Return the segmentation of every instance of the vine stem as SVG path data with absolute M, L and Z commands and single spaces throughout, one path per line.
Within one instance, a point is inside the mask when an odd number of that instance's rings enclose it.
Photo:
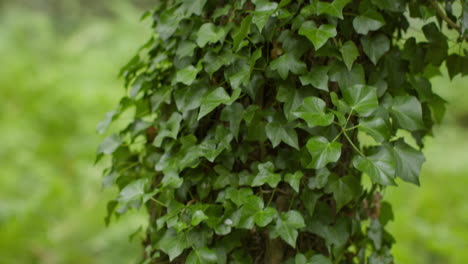
M 156 199 L 152 197 L 150 199 L 160 205 L 164 207 L 169 207 L 167 205 Z
M 438 16 L 442 19 L 449 25 L 456 30 L 461 34 L 462 34 L 461 27 L 449 18 L 441 8 L 438 3 L 434 0 L 430 0 L 431 5 L 434 7 L 436 12 Z
M 345 131 L 343 133 L 347 139 L 348 141 L 352 146 L 355 150 L 356 151 L 363 157 L 365 157 L 365 156 L 356 146 L 349 137 Z

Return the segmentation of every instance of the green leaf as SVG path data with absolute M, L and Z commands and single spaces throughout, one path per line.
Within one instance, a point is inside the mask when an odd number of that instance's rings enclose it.
M 252 22 L 252 16 L 248 15 L 250 16 L 246 16 L 242 21 L 240 27 L 237 32 L 233 35 L 233 50 L 236 52 L 239 47 L 240 43 L 246 38 L 250 31 L 250 27 Z
M 115 117 L 119 114 L 118 113 L 117 111 L 109 111 L 111 112 L 107 112 L 105 118 L 97 125 L 96 130 L 97 130 L 99 134 L 104 134 L 107 129 L 112 122 L 114 118 Z
M 177 136 L 179 132 L 180 128 L 180 124 L 182 120 L 182 116 L 177 112 L 174 112 L 171 116 L 168 121 L 162 123 L 157 136 L 155 138 L 153 142 L 153 146 L 159 147 L 161 146 L 164 139 L 167 138 L 177 139 Z
M 275 167 L 274 169 L 274 165 L 272 162 L 268 161 L 268 162 L 260 164 L 258 164 L 258 171 L 259 171 L 256 176 L 255 176 L 251 186 L 256 187 L 256 186 L 260 186 L 266 184 L 268 184 L 270 187 L 275 188 L 281 180 L 281 175 L 277 173 L 274 173 Z
M 98 148 L 98 154 L 102 154 L 101 153 L 108 155 L 112 154 L 122 143 L 122 142 L 119 136 L 115 134 L 112 134 L 103 140 L 103 141 Z
M 372 137 L 378 142 L 384 142 L 384 141 L 389 139 L 391 135 L 390 132 L 391 131 L 386 121 L 381 117 L 376 115 L 375 115 L 370 116 L 365 118 L 361 118 L 359 122 L 359 130 L 364 132 L 371 136 Z
M 419 186 L 419 177 L 422 165 L 425 161 L 424 155 L 419 151 L 413 148 L 400 139 L 395 143 L 394 150 L 396 165 L 396 175 L 405 181 L 413 183 Z
M 299 30 L 299 34 L 304 36 L 308 38 L 313 44 L 315 48 L 315 50 L 317 50 L 323 46 L 328 40 L 329 39 L 334 37 L 338 34 L 337 33 L 335 26 L 330 24 L 324 24 L 317 28 L 316 23 L 312 21 L 308 21 L 304 23 L 303 23 L 300 28 Z
M 302 84 L 303 85 L 311 85 L 321 90 L 328 91 L 328 67 L 322 66 L 318 66 L 316 67 L 312 67 L 312 69 L 307 73 L 306 74 L 299 77 Z
M 375 31 L 379 29 L 384 25 L 385 25 L 385 21 L 382 15 L 378 12 L 374 10 L 370 9 L 369 9 L 361 15 L 354 18 L 353 22 L 353 26 L 357 33 L 364 35 L 367 35 L 369 31 Z
M 215 43 L 222 40 L 225 36 L 225 32 L 223 28 L 221 27 L 217 27 L 212 23 L 204 23 L 200 28 L 197 34 L 197 38 L 196 41 L 198 46 L 202 48 L 205 47 L 206 44 L 211 43 Z
M 265 227 L 266 226 L 270 223 L 277 217 L 278 213 L 276 209 L 271 207 L 268 207 L 263 210 L 256 213 L 254 217 L 255 222 L 257 226 L 261 227 Z
M 332 264 L 331 260 L 328 258 L 320 254 L 319 254 L 312 256 L 309 261 L 308 264 Z
M 274 14 L 277 9 L 278 5 L 276 2 L 271 2 L 267 0 L 256 0 L 258 1 L 254 1 L 256 6 L 255 11 L 254 13 L 253 11 L 253 18 L 252 22 L 256 25 L 259 31 L 262 32 L 262 30 L 268 21 L 270 17 Z
M 222 104 L 224 104 L 228 103 L 231 99 L 231 98 L 228 94 L 223 87 L 218 87 L 207 94 L 202 100 L 200 110 L 198 117 L 198 121 L 199 120 L 206 115 L 212 111 L 217 107 Z
M 368 116 L 376 109 L 378 105 L 377 92 L 377 88 L 371 86 L 363 85 L 355 85 L 348 87 L 343 87 L 342 89 L 344 101 L 351 107 L 353 111 L 357 112 L 360 116 Z
M 463 10 L 462 18 L 461 23 L 462 27 L 461 30 L 463 35 L 467 36 L 468 34 L 468 1 L 464 1 Z
M 302 171 L 297 171 L 293 174 L 294 173 L 289 173 L 285 175 L 285 181 L 290 184 L 291 188 L 292 187 L 298 194 L 300 189 L 300 181 L 304 175 Z
M 298 234 L 297 228 L 298 229 L 305 227 L 305 223 L 303 218 L 299 211 L 291 210 L 286 213 L 282 213 L 280 217 L 276 222 L 275 231 L 283 240 L 294 248 L 296 247 L 296 242 Z
M 127 203 L 134 200 L 141 199 L 141 198 L 145 193 L 145 185 L 146 181 L 144 179 L 140 179 L 135 181 L 134 181 L 125 186 L 121 191 L 118 198 L 118 202 L 123 203 Z
M 207 1 L 208 0 L 183 0 L 182 3 L 182 10 L 189 15 L 195 14 L 196 15 L 201 15 L 204 7 Z
M 177 257 L 188 247 L 188 244 L 186 238 L 186 234 L 182 232 L 178 233 L 173 229 L 172 228 L 167 230 L 166 231 L 164 235 L 163 235 L 157 243 L 155 247 L 161 250 L 169 256 L 170 261 L 174 260 Z
M 378 219 L 372 219 L 370 224 L 369 229 L 367 234 L 370 239 L 373 243 L 375 248 L 378 250 L 380 250 L 382 246 L 383 234 L 383 229 Z
M 281 141 L 285 143 L 296 149 L 299 149 L 298 141 L 298 137 L 296 132 L 294 128 L 286 122 L 282 122 L 274 121 L 267 124 L 265 128 L 265 131 L 268 138 L 271 141 L 273 148 L 277 147 Z
M 337 178 L 333 181 L 329 183 L 329 184 L 325 190 L 328 193 L 333 193 L 333 196 L 336 202 L 336 210 L 337 212 L 345 205 L 352 201 L 354 197 L 359 196 L 360 183 L 355 176 L 348 175 L 340 178 Z
M 296 116 L 306 121 L 309 127 L 322 126 L 327 126 L 331 124 L 334 119 L 334 115 L 331 113 L 325 113 L 326 105 L 324 101 L 320 98 L 311 96 L 304 99 L 304 104 L 293 114 Z
M 319 169 L 325 167 L 329 163 L 337 162 L 341 155 L 341 144 L 337 142 L 330 142 L 324 137 L 320 136 L 316 136 L 309 139 L 306 145 L 307 148 L 312 157 L 312 161 L 309 165 L 310 168 Z
M 343 15 L 342 13 L 343 9 L 347 4 L 351 2 L 351 0 L 335 0 L 331 2 L 317 1 L 312 1 L 311 0 L 312 4 L 305 8 L 309 8 L 312 12 L 312 14 L 319 15 L 325 14 L 328 15 L 342 19 L 343 19 Z
M 232 133 L 236 139 L 238 138 L 239 128 L 240 128 L 240 124 L 243 118 L 244 109 L 242 104 L 236 102 L 224 108 L 221 114 L 221 120 L 224 121 L 229 122 Z
M 180 83 L 182 83 L 186 85 L 191 85 L 196 78 L 197 74 L 198 74 L 199 70 L 192 65 L 190 65 L 177 71 L 173 84 Z
M 363 47 L 364 52 L 375 65 L 376 65 L 380 58 L 386 53 L 390 50 L 390 41 L 386 35 L 382 34 L 378 34 L 378 35 L 371 36 L 367 36 L 367 35 L 361 38 L 361 43 Z
M 218 258 L 215 251 L 205 247 L 203 248 L 197 249 L 193 249 L 188 256 L 185 262 L 187 264 L 207 264 L 214 263 L 212 264 L 218 263 Z
M 208 217 L 203 211 L 199 210 L 198 210 L 194 212 L 192 216 L 191 225 L 196 226 L 198 225 L 203 221 L 208 219 Z
M 226 199 L 230 199 L 233 203 L 239 207 L 243 205 L 246 201 L 246 198 L 252 195 L 253 194 L 252 189 L 248 188 L 234 189 L 236 188 L 230 187 L 226 190 Z
M 353 166 L 362 172 L 366 173 L 371 179 L 375 183 L 380 184 L 384 186 L 391 185 L 395 185 L 394 179 L 395 175 L 396 166 L 394 158 L 392 154 L 388 148 L 384 146 L 380 146 L 380 147 L 373 149 L 372 154 L 366 157 L 356 156 L 353 160 Z
M 211 76 L 212 76 L 214 72 L 218 71 L 222 66 L 229 65 L 233 62 L 234 58 L 232 52 L 229 48 L 219 55 L 212 51 L 207 52 L 204 57 L 203 60 L 204 70 Z
M 311 191 L 303 191 L 301 195 L 301 200 L 302 200 L 305 207 L 309 216 L 313 216 L 315 211 L 315 207 L 318 200 L 321 196 L 321 195 Z
M 270 63 L 270 68 L 277 71 L 283 80 L 287 78 L 288 77 L 288 73 L 291 72 L 298 75 L 303 74 L 306 70 L 306 64 L 293 55 L 293 53 L 285 53 L 285 54 L 274 60 Z
M 421 104 L 416 97 L 410 96 L 398 96 L 393 99 L 393 103 L 390 110 L 396 120 L 400 126 L 402 128 L 406 129 L 410 131 L 414 131 L 424 129 L 424 125 L 422 119 L 422 109 Z
M 349 40 L 341 47 L 340 51 L 342 55 L 344 62 L 349 71 L 351 71 L 353 67 L 352 67 L 354 62 L 359 56 L 359 52 L 354 42 L 350 40 Z

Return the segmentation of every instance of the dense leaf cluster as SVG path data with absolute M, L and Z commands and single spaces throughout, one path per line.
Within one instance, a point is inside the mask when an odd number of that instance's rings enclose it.
M 465 40 L 468 23 L 468 1 L 446 1 L 445 9 L 437 1 L 397 0 L 272 1 L 266 0 L 168 0 L 158 2 L 155 10 L 146 14 L 146 18 L 153 18 L 155 34 L 122 70 L 129 93 L 98 127 L 101 132 L 124 112 L 133 111 L 133 118 L 123 130 L 106 138 L 100 147 L 98 159 L 104 154 L 112 156 L 112 165 L 106 172 L 105 184 L 119 186 L 120 195 L 108 204 L 109 216 L 145 206 L 149 214 L 143 263 L 296 263 L 355 263 L 386 264 L 393 263 L 390 249 L 395 240 L 383 228 L 393 217 L 390 205 L 382 201 L 381 191 L 387 186 L 396 184 L 397 178 L 417 185 L 424 157 L 420 150 L 425 136 L 430 135 L 433 124 L 443 117 L 445 100 L 433 93 L 429 80 L 445 61 L 451 76 L 468 73 L 467 60 L 463 53 L 449 53 L 449 40 L 441 29 L 445 25 L 460 33 L 460 41 Z M 408 37 L 409 20 L 419 20 L 422 25 L 422 37 Z M 460 14 L 452 10 L 452 6 L 464 5 Z

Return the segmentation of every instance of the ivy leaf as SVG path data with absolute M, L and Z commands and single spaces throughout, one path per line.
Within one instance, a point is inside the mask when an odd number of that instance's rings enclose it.
M 349 71 L 351 71 L 354 62 L 359 56 L 359 52 L 354 42 L 350 40 L 349 40 L 341 47 L 340 51 L 342 55 L 344 62 Z
M 380 250 L 382 246 L 383 234 L 382 226 L 379 221 L 378 219 L 372 219 L 370 224 L 369 229 L 367 234 L 370 239 L 373 242 L 374 246 L 377 250 Z
M 228 94 L 223 87 L 219 87 L 210 92 L 202 99 L 201 104 L 200 111 L 198 116 L 198 120 L 199 120 L 206 115 L 212 111 L 217 107 L 222 104 L 228 103 L 229 102 L 231 98 Z
M 114 118 L 118 115 L 118 112 L 116 111 L 109 111 L 108 113 L 107 111 L 105 118 L 97 125 L 96 130 L 97 130 L 99 134 L 103 134 L 107 129 L 112 122 Z
M 192 65 L 190 65 L 186 67 L 177 71 L 175 78 L 172 84 L 181 83 L 182 83 L 186 85 L 191 85 L 196 78 L 197 74 L 198 74 L 199 70 Z
M 144 195 L 145 191 L 145 185 L 146 181 L 144 179 L 141 179 L 134 181 L 125 186 L 121 191 L 117 200 L 121 203 L 126 203 L 139 199 Z
M 299 149 L 298 141 L 298 137 L 296 132 L 294 128 L 289 125 L 285 122 L 282 123 L 277 121 L 273 121 L 275 122 L 268 123 L 265 128 L 266 134 L 269 140 L 271 141 L 273 148 L 277 147 L 281 141 L 287 144 L 296 149 Z
M 156 248 L 161 250 L 169 256 L 170 261 L 174 260 L 177 257 L 188 247 L 188 243 L 186 239 L 186 233 L 182 232 L 177 233 L 174 229 L 170 228 L 172 229 L 167 229 L 165 233 L 157 243 Z
M 257 212 L 254 217 L 254 220 L 257 226 L 261 227 L 265 227 L 266 226 L 274 220 L 278 213 L 276 209 L 271 207 L 268 207 L 261 211 L 259 211 Z
M 364 118 L 361 118 L 359 122 L 359 130 L 364 132 L 373 137 L 376 141 L 381 143 L 390 138 L 390 129 L 385 120 L 381 117 L 375 115 Z
M 244 109 L 242 104 L 236 102 L 224 108 L 221 114 L 221 120 L 224 121 L 229 122 L 232 133 L 236 139 L 238 138 L 239 128 L 240 128 L 240 124 L 243 118 Z
M 371 86 L 363 85 L 352 85 L 354 86 L 346 87 L 342 88 L 343 96 L 346 103 L 351 107 L 353 111 L 355 111 L 362 116 L 368 116 L 376 109 L 378 105 L 377 92 L 377 88 Z
M 461 22 L 462 28 L 462 34 L 466 36 L 468 35 L 468 1 L 464 1 L 463 10 L 462 18 Z
M 171 116 L 167 122 L 162 123 L 161 127 L 158 134 L 155 138 L 153 142 L 153 146 L 159 147 L 161 146 L 164 139 L 167 138 L 177 139 L 177 136 L 179 132 L 180 128 L 180 124 L 182 120 L 182 116 L 177 112 L 174 112 Z
M 315 254 L 317 255 L 312 256 L 309 261 L 308 264 L 332 264 L 331 260 L 328 258 L 320 254 Z
M 358 196 L 359 194 L 360 182 L 354 176 L 349 175 L 339 178 L 337 178 L 333 181 L 328 184 L 325 190 L 328 193 L 333 193 L 333 196 L 336 202 L 336 210 L 337 212 L 345 205 L 352 201 L 354 197 Z
M 312 157 L 312 160 L 309 166 L 315 169 L 319 169 L 325 167 L 329 163 L 337 162 L 341 155 L 341 144 L 337 142 L 329 142 L 325 137 L 321 136 L 317 136 L 309 139 L 306 145 L 307 148 Z
M 203 264 L 218 263 L 218 258 L 214 250 L 209 249 L 205 247 L 203 248 L 197 249 L 193 249 L 188 256 L 185 262 L 187 264 Z
M 288 73 L 291 72 L 298 75 L 303 74 L 306 70 L 306 64 L 293 55 L 293 53 L 285 53 L 285 54 L 274 60 L 270 63 L 270 68 L 277 71 L 283 80 L 287 78 L 288 77 Z
M 256 6 L 255 11 L 253 14 L 253 18 L 252 22 L 256 25 L 260 32 L 262 32 L 262 30 L 268 21 L 269 19 L 277 9 L 278 5 L 276 2 L 272 2 L 263 0 L 256 0 L 258 1 L 254 1 Z
M 319 67 L 314 67 L 306 74 L 299 77 L 302 84 L 303 85 L 311 85 L 321 90 L 328 91 L 328 67 L 322 66 L 317 66 Z
M 277 173 L 274 173 L 275 167 L 274 169 L 274 165 L 272 162 L 268 161 L 268 162 L 260 164 L 258 164 L 258 172 L 256 176 L 255 176 L 251 185 L 252 186 L 254 187 L 259 186 L 266 184 L 268 184 L 270 187 L 275 188 L 281 180 L 281 175 Z
M 219 70 L 222 66 L 228 65 L 232 63 L 234 59 L 232 52 L 229 48 L 221 54 L 219 55 L 215 53 L 212 51 L 207 52 L 204 57 L 203 59 L 204 69 L 211 77 L 214 72 L 215 72 Z
M 393 103 L 390 110 L 400 126 L 401 127 L 410 131 L 414 131 L 424 129 L 424 125 L 422 119 L 422 109 L 421 104 L 416 97 L 410 96 L 398 96 L 393 99 Z
M 371 178 L 372 182 L 380 184 L 384 186 L 391 185 L 395 185 L 394 179 L 395 175 L 396 166 L 394 158 L 387 146 L 381 146 L 372 150 L 372 154 L 366 157 L 356 156 L 353 160 L 353 166 L 362 172 L 366 173 Z
M 309 127 L 322 126 L 328 126 L 333 122 L 334 116 L 332 113 L 325 113 L 326 105 L 324 101 L 320 98 L 311 96 L 304 99 L 304 104 L 293 114 L 296 116 L 306 121 Z
M 383 34 L 377 34 L 379 35 L 371 36 L 367 36 L 367 35 L 361 38 L 361 43 L 363 47 L 364 52 L 375 65 L 376 65 L 380 58 L 386 53 L 390 50 L 390 42 L 388 38 L 388 37 Z
M 215 43 L 222 40 L 224 38 L 225 34 L 225 33 L 224 29 L 220 27 L 216 27 L 213 23 L 204 23 L 200 28 L 197 34 L 197 37 L 196 41 L 198 46 L 202 48 L 205 47 L 206 44 L 211 43 Z
M 328 41 L 328 39 L 335 37 L 337 33 L 335 26 L 330 24 L 324 24 L 317 28 L 316 24 L 312 21 L 308 21 L 304 23 L 300 27 L 299 31 L 299 35 L 302 35 L 306 37 L 311 41 L 317 51 L 319 49 Z
M 203 211 L 199 210 L 198 210 L 194 212 L 192 216 L 191 225 L 196 226 L 198 225 L 203 221 L 208 219 L 208 217 Z
M 239 29 L 233 36 L 233 50 L 236 51 L 237 51 L 241 42 L 246 38 L 250 31 L 250 27 L 252 22 L 252 16 L 248 15 L 250 16 L 246 16 L 242 21 Z
M 343 16 L 342 11 L 344 7 L 352 1 L 353 0 L 335 0 L 331 2 L 314 1 L 317 3 L 317 14 L 325 14 L 343 19 Z
M 313 216 L 314 214 L 316 204 L 321 195 L 311 191 L 303 191 L 301 195 L 301 199 L 306 209 L 309 216 Z
M 193 14 L 197 15 L 201 15 L 202 13 L 203 8 L 205 5 L 207 1 L 208 0 L 183 0 L 182 3 L 182 8 L 184 11 L 190 15 Z
M 287 243 L 294 248 L 296 247 L 296 242 L 298 234 L 297 228 L 298 229 L 305 227 L 305 223 L 303 218 L 299 211 L 291 210 L 286 213 L 282 213 L 280 217 L 277 221 L 274 231 Z
M 101 153 L 108 155 L 112 154 L 121 144 L 122 142 L 119 136 L 115 134 L 113 134 L 104 139 L 103 141 L 98 148 L 98 154 L 102 154 Z
M 396 167 L 396 175 L 405 181 L 413 183 L 419 186 L 419 177 L 422 165 L 425 161 L 424 155 L 419 151 L 413 148 L 400 139 L 395 144 L 393 150 L 395 155 Z
M 378 12 L 374 10 L 370 9 L 369 9 L 361 15 L 354 18 L 353 22 L 353 26 L 357 33 L 364 35 L 367 35 L 369 31 L 375 31 L 379 29 L 384 25 L 385 25 L 385 21 L 382 15 Z
M 230 187 L 226 190 L 226 195 L 225 197 L 226 199 L 230 199 L 233 203 L 239 207 L 243 205 L 245 202 L 247 197 L 251 196 L 253 194 L 252 189 L 248 188 L 234 189 L 236 188 Z
M 290 184 L 291 187 L 298 193 L 299 193 L 300 183 L 300 181 L 304 175 L 302 171 L 297 171 L 293 174 L 294 173 L 289 173 L 285 175 L 285 181 Z

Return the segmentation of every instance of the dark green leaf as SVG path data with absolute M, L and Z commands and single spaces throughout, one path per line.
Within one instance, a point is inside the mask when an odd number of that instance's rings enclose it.
M 305 72 L 306 70 L 306 64 L 293 55 L 293 53 L 287 53 L 274 60 L 270 63 L 270 68 L 277 71 L 282 79 L 286 79 L 288 77 L 288 73 L 291 72 L 295 74 L 301 74 Z
M 198 74 L 199 70 L 192 65 L 190 65 L 186 67 L 177 71 L 173 84 L 180 83 L 182 83 L 186 85 L 191 85 L 196 78 L 197 74 Z
M 202 48 L 207 44 L 210 43 L 215 43 L 222 40 L 224 38 L 225 34 L 224 29 L 221 27 L 217 27 L 212 23 L 204 23 L 200 28 L 197 34 L 197 38 L 196 41 L 198 46 Z
M 199 120 L 206 115 L 212 111 L 217 107 L 222 104 L 224 104 L 228 103 L 231 99 L 231 98 L 222 86 L 217 88 L 209 92 L 202 100 L 200 110 L 198 117 L 198 121 Z
M 419 151 L 413 148 L 400 139 L 395 144 L 393 149 L 395 154 L 396 168 L 396 175 L 406 181 L 419 185 L 419 177 L 422 165 L 425 161 L 424 155 Z
M 285 181 L 290 184 L 291 187 L 298 193 L 299 193 L 300 183 L 301 180 L 304 175 L 302 171 L 297 171 L 293 174 L 294 173 L 289 173 L 285 175 Z
M 356 156 L 353 160 L 353 166 L 362 172 L 366 173 L 371 179 L 375 183 L 380 184 L 384 186 L 391 185 L 395 185 L 394 179 L 395 177 L 396 164 L 393 156 L 389 149 L 385 146 L 377 147 L 368 157 Z
M 377 92 L 377 88 L 371 86 L 363 85 L 355 85 L 348 87 L 342 87 L 343 96 L 345 101 L 352 109 L 352 110 L 356 112 L 362 116 L 368 116 L 376 109 L 378 105 Z
M 307 73 L 306 74 L 299 77 L 302 84 L 303 85 L 311 85 L 319 89 L 326 91 L 328 91 L 328 67 L 319 66 L 317 67 L 312 67 L 312 69 Z
M 388 37 L 383 34 L 377 34 L 379 35 L 371 36 L 365 36 L 361 38 L 361 43 L 363 47 L 364 52 L 374 64 L 378 64 L 377 63 L 382 56 L 390 50 L 390 42 L 388 38 Z
M 359 56 L 359 52 L 354 42 L 350 40 L 351 41 L 347 41 L 341 48 L 341 53 L 345 64 L 349 71 L 351 71 L 354 62 Z
M 186 239 L 186 235 L 182 232 L 178 233 L 173 229 L 168 229 L 165 233 L 156 244 L 156 248 L 161 250 L 169 256 L 170 261 L 174 260 L 177 257 L 188 247 L 188 244 Z
M 377 30 L 382 27 L 385 23 L 385 21 L 382 15 L 376 11 L 371 9 L 369 9 L 361 15 L 357 17 L 354 18 L 353 23 L 354 28 L 356 32 L 360 34 L 367 35 L 369 31 L 373 31 Z
M 237 32 L 233 35 L 233 50 L 236 51 L 239 47 L 240 43 L 246 38 L 250 31 L 250 27 L 252 22 L 252 16 L 248 15 L 250 16 L 246 16 L 242 21 L 240 27 Z
M 218 258 L 215 252 L 215 251 L 212 250 L 205 247 L 203 248 L 197 249 L 193 249 L 188 256 L 185 262 L 187 264 L 208 264 L 212 263 L 213 264 L 218 263 Z
M 326 105 L 324 101 L 320 98 L 311 96 L 304 99 L 304 104 L 293 114 L 296 116 L 306 121 L 309 127 L 322 126 L 327 126 L 331 124 L 334 119 L 334 115 L 331 113 L 325 113 Z
M 296 149 L 299 149 L 298 140 L 297 134 L 294 128 L 289 125 L 286 122 L 282 123 L 275 121 L 267 124 L 265 128 L 266 134 L 268 138 L 271 142 L 274 148 L 278 146 L 282 142 L 287 144 Z
M 98 154 L 102 153 L 108 155 L 113 153 L 121 144 L 122 143 L 120 138 L 118 135 L 114 134 L 106 138 L 100 145 L 98 149 Z
M 313 44 L 316 50 L 317 50 L 323 46 L 328 40 L 329 39 L 335 37 L 337 34 L 336 27 L 330 24 L 324 24 L 317 28 L 316 24 L 312 21 L 306 21 L 308 22 L 303 23 L 300 28 L 299 30 L 299 34 L 304 36 L 308 38 Z
M 335 142 L 329 142 L 325 137 L 320 136 L 316 137 L 309 139 L 306 145 L 307 148 L 312 157 L 312 162 L 308 165 L 313 168 L 318 169 L 325 167 L 329 163 L 337 162 L 341 155 L 341 143 Z
M 424 129 L 424 125 L 422 119 L 422 108 L 420 103 L 416 97 L 410 96 L 398 96 L 393 99 L 393 103 L 391 107 L 391 112 L 398 123 L 400 127 L 406 129 L 410 131 L 414 131 Z

